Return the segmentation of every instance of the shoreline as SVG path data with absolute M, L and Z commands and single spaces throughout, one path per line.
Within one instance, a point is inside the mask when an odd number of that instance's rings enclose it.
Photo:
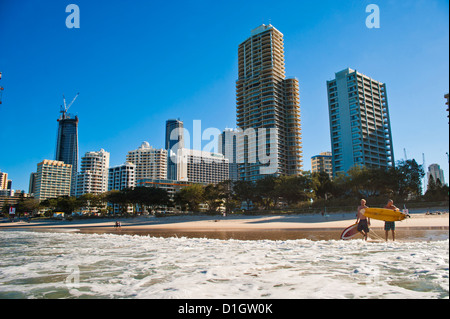
M 54 232 L 73 232 L 87 234 L 102 234 L 135 235 L 163 237 L 178 237 L 224 239 L 262 240 L 266 239 L 273 240 L 303 239 L 320 240 L 339 240 L 341 232 L 347 227 L 355 223 L 354 212 L 328 215 L 275 215 L 271 216 L 263 215 L 258 216 L 228 215 L 228 217 L 196 215 L 162 217 L 144 216 L 129 218 L 64 221 L 40 221 L 5 223 L 0 223 L 0 230 L 24 230 Z M 423 213 L 413 213 L 410 218 L 400 222 L 396 222 L 396 240 L 440 240 L 449 238 L 449 214 L 446 212 L 440 215 L 427 215 Z M 369 232 L 369 238 L 376 240 L 384 239 L 384 222 L 372 219 L 371 224 L 372 237 Z M 115 229 L 114 225 L 116 221 L 120 221 L 123 226 L 119 229 Z

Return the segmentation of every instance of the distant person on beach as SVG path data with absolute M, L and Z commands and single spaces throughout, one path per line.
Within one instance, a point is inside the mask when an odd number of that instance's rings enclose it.
M 370 230 L 369 231 L 370 222 L 370 218 L 368 218 L 364 215 L 362 210 L 363 210 L 369 207 L 365 205 L 367 204 L 365 199 L 361 199 L 360 206 L 358 206 L 357 211 L 357 218 L 356 223 L 358 224 L 357 229 L 364 237 L 365 240 L 367 241 L 368 234 Z
M 391 229 L 393 241 L 395 241 L 395 222 L 393 221 L 385 221 L 385 227 L 384 225 L 385 234 L 385 238 L 387 242 L 388 240 L 389 229 L 390 231 Z M 395 206 L 393 204 L 393 200 L 390 199 L 385 207 L 387 209 L 391 209 L 395 211 L 399 211 L 399 209 Z
M 119 229 L 120 231 L 121 227 L 121 223 L 118 221 L 116 221 L 115 224 L 114 228 L 117 229 Z

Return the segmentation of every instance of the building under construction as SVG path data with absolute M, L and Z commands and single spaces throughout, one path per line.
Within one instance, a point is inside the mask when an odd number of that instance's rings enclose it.
M 58 127 L 56 147 L 55 158 L 56 161 L 61 161 L 72 166 L 71 188 L 70 193 L 71 197 L 76 195 L 76 181 L 78 166 L 78 117 L 70 114 L 68 110 L 75 100 L 78 95 L 67 106 L 64 98 L 64 107 L 61 106 L 60 116 L 58 120 Z

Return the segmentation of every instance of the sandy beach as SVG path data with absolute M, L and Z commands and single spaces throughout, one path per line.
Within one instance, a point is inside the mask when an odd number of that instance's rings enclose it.
M 259 216 L 229 215 L 225 217 L 219 215 L 215 216 L 197 215 L 162 217 L 144 216 L 132 218 L 79 220 L 69 221 L 56 221 L 8 222 L 0 223 L 0 230 L 15 229 L 24 229 L 40 231 L 68 231 L 84 233 L 110 233 L 140 235 L 148 235 L 160 237 L 202 237 L 222 239 L 267 239 L 280 240 L 305 238 L 315 240 L 339 239 L 340 233 L 347 227 L 355 223 L 355 213 L 337 213 L 328 215 L 315 214 L 309 215 L 263 215 Z M 425 212 L 411 213 L 411 217 L 400 222 L 396 222 L 397 239 L 427 240 L 448 238 L 449 222 L 449 215 L 447 211 L 438 214 L 427 215 Z M 371 220 L 372 239 L 379 239 L 384 236 L 383 221 Z M 122 224 L 120 230 L 114 227 L 116 220 Z

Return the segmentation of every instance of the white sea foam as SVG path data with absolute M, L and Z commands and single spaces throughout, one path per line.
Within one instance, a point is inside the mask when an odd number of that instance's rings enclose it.
M 361 240 L 347 241 L 317 241 L 303 240 L 271 241 L 267 240 L 253 241 L 177 238 L 160 238 L 140 236 L 101 234 L 53 233 L 14 231 L 2 231 L 0 235 L 0 298 L 228 298 L 449 298 L 449 241 L 368 243 Z

